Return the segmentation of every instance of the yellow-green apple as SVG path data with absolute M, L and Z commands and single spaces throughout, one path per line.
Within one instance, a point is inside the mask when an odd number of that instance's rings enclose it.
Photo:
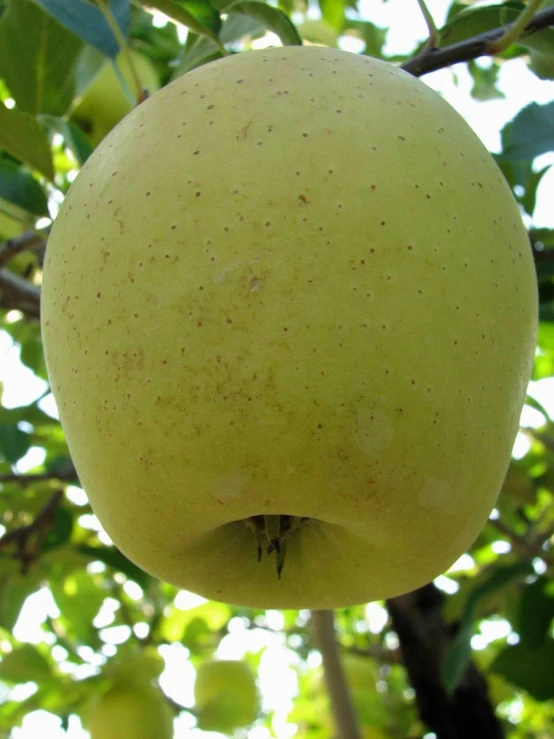
M 86 90 L 72 117 L 87 134 L 91 142 L 96 146 L 119 121 L 130 112 L 133 107 L 110 60 L 103 65 Z M 147 57 L 138 51 L 130 49 L 128 55 L 120 52 L 115 62 L 128 89 L 136 98 L 137 102 L 145 89 L 150 94 L 159 89 L 160 83 L 155 67 Z M 131 63 L 142 87 L 140 91 L 136 89 L 136 80 L 131 67 Z
M 84 724 L 93 739 L 173 739 L 173 719 L 170 709 L 161 691 L 146 680 L 137 679 L 122 683 L 116 683 L 105 692 L 94 698 L 87 707 L 84 718 Z
M 208 661 L 201 664 L 197 671 L 194 689 L 196 714 L 198 727 L 205 731 L 217 731 L 223 733 L 232 733 L 236 728 L 252 725 L 256 718 L 258 707 L 258 696 L 255 677 L 251 668 L 244 662 L 233 660 L 221 660 L 217 661 Z
M 392 596 L 421 586 L 449 567 L 473 543 L 494 505 L 509 463 L 534 354 L 537 314 L 537 287 L 529 241 L 514 197 L 490 154 L 460 115 L 424 83 L 386 62 L 342 51 L 315 47 L 286 47 L 237 54 L 199 68 L 174 81 L 135 109 L 98 147 L 73 184 L 52 229 L 46 256 L 42 301 L 42 325 L 49 376 L 73 460 L 95 512 L 118 547 L 137 564 L 162 579 L 212 599 L 265 608 L 331 608 Z

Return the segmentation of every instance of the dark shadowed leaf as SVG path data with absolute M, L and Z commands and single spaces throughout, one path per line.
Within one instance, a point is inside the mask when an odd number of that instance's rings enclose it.
M 14 425 L 0 424 L 0 458 L 3 457 L 7 462 L 14 464 L 22 457 L 26 454 L 30 447 L 31 443 L 29 435 Z
M 492 592 L 503 587 L 513 581 L 521 578 L 534 572 L 533 567 L 528 562 L 517 562 L 516 564 L 495 568 L 489 578 L 475 588 L 468 596 L 461 619 L 458 633 L 452 642 L 445 656 L 442 668 L 443 681 L 448 691 L 454 690 L 469 661 L 471 653 L 471 638 L 473 634 L 475 613 L 479 601 L 487 596 Z
M 207 0 L 174 0 L 180 7 L 185 10 L 203 27 L 211 31 L 214 35 L 218 34 L 221 27 L 221 19 L 220 15 L 213 5 Z
M 521 600 L 518 631 L 520 635 L 521 643 L 533 648 L 538 648 L 545 642 L 551 622 L 554 617 L 554 592 L 548 577 L 539 577 L 536 582 L 526 587 L 523 592 Z
M 42 547 L 44 551 L 55 548 L 67 543 L 71 536 L 73 528 L 73 516 L 70 510 L 60 507 L 55 510 L 53 524 L 49 529 Z
M 526 107 L 509 123 L 502 129 L 502 152 L 498 155 L 500 159 L 511 161 L 518 160 L 530 160 L 554 149 L 554 101 L 543 105 L 532 103 Z
M 525 690 L 536 699 L 542 701 L 554 698 L 554 641 L 550 640 L 538 647 L 533 647 L 522 643 L 508 647 L 500 653 L 490 666 L 491 671 L 501 675 L 515 685 Z
M 0 198 L 36 216 L 49 216 L 46 193 L 40 184 L 31 174 L 18 164 L 8 159 L 0 158 Z

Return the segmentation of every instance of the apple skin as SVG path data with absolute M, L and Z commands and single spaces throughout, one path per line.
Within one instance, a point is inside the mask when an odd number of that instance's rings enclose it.
M 120 81 L 113 67 L 113 63 L 109 60 L 100 70 L 86 90 L 72 117 L 83 129 L 94 146 L 98 145 L 111 129 L 115 127 L 120 120 L 131 111 L 133 106 L 127 98 Z M 160 88 L 160 81 L 154 66 L 148 58 L 136 50 L 130 49 L 129 54 L 138 77 L 143 87 L 151 94 Z M 126 55 L 120 53 L 115 60 L 129 89 L 135 94 L 135 82 Z
M 256 720 L 258 708 L 258 696 L 254 673 L 247 663 L 235 660 L 215 660 L 202 663 L 198 668 L 194 687 L 195 701 L 195 709 L 198 727 L 204 731 L 214 731 L 231 734 L 237 728 L 251 725 Z
M 126 684 L 116 684 L 91 702 L 84 717 L 85 726 L 90 733 L 92 739 L 173 739 L 173 719 L 170 709 L 161 692 L 146 681 L 137 681 Z
M 238 54 L 197 69 L 171 83 L 133 111 L 94 152 L 74 182 L 53 227 L 47 251 L 42 294 L 42 329 L 51 384 L 74 463 L 96 514 L 118 548 L 156 577 L 211 599 L 260 608 L 333 608 L 390 597 L 418 588 L 448 568 L 475 540 L 493 507 L 508 466 L 534 355 L 537 317 L 537 287 L 528 237 L 513 195 L 489 153 L 458 113 L 423 83 L 388 63 L 342 51 L 312 47 L 288 47 Z M 277 580 L 273 556 L 257 561 L 254 537 L 243 520 L 262 514 L 306 516 L 311 520 L 290 537 L 283 576 Z

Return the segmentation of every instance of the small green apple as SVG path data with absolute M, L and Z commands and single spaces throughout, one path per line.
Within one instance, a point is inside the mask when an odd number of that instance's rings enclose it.
M 130 112 L 133 106 L 127 97 L 112 62 L 108 61 L 103 65 L 86 90 L 72 117 L 87 134 L 92 143 L 96 146 L 119 121 Z M 145 56 L 136 50 L 130 49 L 128 53 L 135 71 L 142 86 L 150 94 L 159 89 L 160 83 L 157 73 L 151 61 Z M 135 80 L 126 54 L 120 52 L 115 61 L 129 90 L 137 94 Z
M 116 683 L 105 692 L 92 700 L 85 711 L 84 724 L 91 735 L 91 739 L 171 739 L 173 735 L 173 719 L 170 708 L 160 690 L 146 680 L 136 680 L 120 683 Z
M 196 714 L 198 727 L 205 731 L 217 731 L 223 733 L 232 733 L 236 728 L 252 725 L 256 718 L 258 707 L 258 696 L 254 673 L 246 662 L 229 660 L 203 662 L 198 669 L 194 689 Z
M 494 160 L 464 120 L 430 87 L 389 63 L 339 50 L 314 47 L 289 47 L 237 54 L 193 70 L 143 102 L 103 141 L 76 178 L 52 228 L 46 256 L 42 298 L 42 329 L 50 380 L 73 460 L 95 512 L 118 548 L 155 576 L 212 599 L 261 608 L 331 608 L 390 597 L 419 587 L 447 569 L 475 540 L 493 507 L 509 463 L 534 354 L 537 317 L 537 285 L 528 237 L 515 199 Z

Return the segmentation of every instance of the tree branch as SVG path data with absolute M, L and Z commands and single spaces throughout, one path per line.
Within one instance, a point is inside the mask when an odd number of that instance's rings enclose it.
M 411 593 L 386 601 L 393 627 L 398 636 L 404 664 L 411 683 L 416 693 L 416 701 L 420 717 L 440 739 L 502 739 L 503 731 L 488 697 L 486 682 L 473 663 L 468 666 L 452 693 L 448 694 L 442 682 L 442 663 L 449 645 L 454 637 L 453 629 L 444 622 L 441 613 L 444 595 L 431 583 Z
M 63 491 L 57 490 L 40 510 L 35 517 L 32 523 L 9 531 L 0 538 L 0 552 L 13 544 L 17 545 L 15 558 L 20 560 L 22 572 L 26 573 L 30 564 L 37 559 L 42 544 L 47 535 L 49 530 L 53 523 L 56 509 L 63 497 Z
M 533 559 L 538 558 L 543 560 L 548 567 L 554 566 L 554 561 L 543 548 L 545 543 L 551 538 L 552 532 L 543 532 L 533 539 L 521 536 L 512 530 L 499 519 L 489 519 L 489 524 L 493 526 L 498 532 L 504 535 L 514 550 L 528 559 Z
M 69 482 L 78 481 L 78 477 L 72 461 L 68 463 L 59 469 L 43 473 L 31 474 L 24 474 L 12 473 L 0 475 L 0 485 L 9 483 L 14 484 L 18 484 L 22 486 L 28 486 L 39 482 L 52 481 Z
M 426 47 L 414 57 L 401 65 L 402 69 L 415 76 L 421 76 L 457 63 L 470 61 L 491 54 L 491 44 L 501 38 L 506 32 L 506 27 L 500 27 L 452 45 L 436 49 Z M 548 27 L 554 25 L 554 8 L 549 8 L 536 14 L 526 27 L 522 37 L 526 36 Z
M 438 31 L 431 14 L 426 4 L 425 0 L 417 0 L 419 6 L 428 29 L 429 36 L 425 45 L 425 48 L 435 48 L 438 37 Z
M 42 248 L 45 244 L 45 237 L 33 231 L 27 231 L 27 232 L 6 241 L 0 246 L 0 270 L 14 257 L 20 253 L 29 250 L 36 250 Z
M 11 310 L 18 310 L 32 318 L 39 318 L 40 314 L 40 288 L 6 269 L 0 269 L 0 308 Z
M 316 645 L 322 654 L 325 680 L 333 709 L 333 714 L 337 729 L 337 736 L 341 739 L 362 739 L 356 715 L 340 658 L 338 646 L 335 636 L 333 612 L 329 610 L 314 610 L 311 615 L 312 625 Z

